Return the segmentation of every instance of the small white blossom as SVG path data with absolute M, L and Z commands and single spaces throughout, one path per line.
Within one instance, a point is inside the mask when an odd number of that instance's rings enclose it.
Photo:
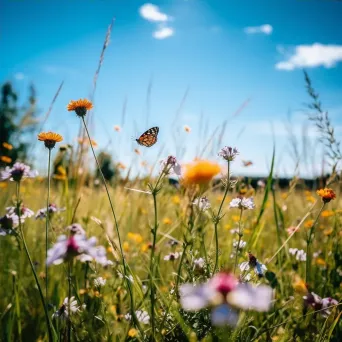
M 161 161 L 161 171 L 165 173 L 166 174 L 171 174 L 173 173 L 177 175 L 177 176 L 181 176 L 181 167 L 176 158 L 177 157 L 172 156 L 168 156 L 165 160 Z
M 203 197 L 199 198 L 196 198 L 193 203 L 194 205 L 198 206 L 198 207 L 201 211 L 205 211 L 209 209 L 211 206 L 211 205 L 207 197 Z
M 69 301 L 68 297 L 64 299 L 62 306 L 52 315 L 52 319 L 58 319 L 56 318 L 67 319 L 69 316 L 69 308 L 70 310 L 70 316 L 77 313 L 81 312 L 81 310 L 85 308 L 85 305 L 79 306 L 74 296 L 72 296 Z
M 145 324 L 150 324 L 150 318 L 149 313 L 143 310 L 137 310 L 135 313 L 137 318 L 140 323 Z M 125 316 L 126 320 L 131 321 L 132 317 L 131 314 L 127 313 Z
M 101 287 L 105 286 L 106 282 L 106 279 L 102 278 L 104 277 L 99 277 L 95 279 L 94 280 L 94 286 L 98 288 L 102 288 Z
M 236 198 L 231 201 L 229 205 L 231 209 L 232 208 L 235 208 L 247 210 L 247 209 L 251 210 L 255 208 L 254 200 L 253 197 L 249 197 L 251 198 Z
M 196 259 L 193 261 L 195 268 L 202 269 L 205 265 L 205 260 L 202 258 L 198 258 L 200 259 Z
M 306 252 L 304 250 L 300 250 L 296 248 L 289 248 L 289 253 L 294 256 L 295 256 L 296 260 L 299 261 L 306 261 Z
M 233 242 L 233 246 L 235 249 L 239 249 L 239 250 L 243 249 L 246 245 L 247 243 L 245 241 L 241 240 L 240 241 L 238 246 L 238 241 L 234 240 Z
M 176 253 L 171 253 L 165 256 L 164 259 L 166 261 L 173 261 L 179 258 L 181 254 L 182 253 L 174 252 Z
M 55 213 L 60 212 L 65 210 L 65 208 L 59 208 L 55 205 L 57 204 L 49 204 L 48 210 L 49 212 L 49 217 L 50 217 Z M 36 214 L 35 218 L 38 219 L 42 219 L 46 218 L 46 216 L 47 208 L 45 207 L 46 208 L 39 209 Z
M 21 206 L 20 211 L 20 218 L 22 222 L 27 218 L 32 217 L 34 214 L 34 212 L 28 208 L 24 206 Z M 11 215 L 10 216 L 14 214 L 15 215 L 17 216 L 17 208 L 13 206 L 12 207 L 8 207 L 6 208 L 7 214 Z

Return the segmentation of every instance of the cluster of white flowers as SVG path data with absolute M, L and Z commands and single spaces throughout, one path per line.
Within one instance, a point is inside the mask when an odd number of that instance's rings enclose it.
M 61 307 L 52 315 L 52 319 L 56 319 L 58 318 L 63 319 L 67 319 L 69 316 L 69 308 L 70 310 L 70 316 L 74 314 L 79 313 L 84 309 L 85 309 L 86 305 L 84 304 L 80 306 L 81 305 L 78 305 L 77 301 L 73 295 L 70 299 L 70 301 L 68 297 L 65 298 Z
M 50 217 L 55 213 L 60 212 L 65 210 L 65 208 L 59 208 L 55 205 L 57 204 L 49 204 L 48 210 L 49 214 L 49 218 Z M 46 208 L 39 209 L 36 214 L 35 218 L 38 219 L 42 219 L 46 218 L 46 216 L 47 208 L 45 207 Z
M 150 324 L 150 318 L 149 313 L 143 310 L 138 310 L 134 312 L 139 322 L 143 324 Z M 125 316 L 126 320 L 131 321 L 132 317 L 130 313 L 127 313 Z
M 296 260 L 299 261 L 306 261 L 306 252 L 304 250 L 300 250 L 296 248 L 289 248 L 289 253 L 294 256 L 295 256 Z
M 233 246 L 235 249 L 239 249 L 240 250 L 244 248 L 246 245 L 248 243 L 242 240 L 239 241 L 241 242 L 239 242 L 235 240 L 233 240 Z
M 203 197 L 199 198 L 196 198 L 193 203 L 194 205 L 198 206 L 198 207 L 201 211 L 205 211 L 209 209 L 211 206 L 211 205 L 207 197 Z
M 165 256 L 164 259 L 166 261 L 173 261 L 177 259 L 181 256 L 181 253 L 177 252 L 173 253 L 171 253 Z
M 104 277 L 99 277 L 95 279 L 94 280 L 94 286 L 98 288 L 102 288 L 101 287 L 105 286 L 106 282 L 106 279 L 102 278 Z
M 229 205 L 230 208 L 237 208 L 243 210 L 251 210 L 255 208 L 254 200 L 253 197 L 249 197 L 251 198 L 236 198 L 231 201 Z

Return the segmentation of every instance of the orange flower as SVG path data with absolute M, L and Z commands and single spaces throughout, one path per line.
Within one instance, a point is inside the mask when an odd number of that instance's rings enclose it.
M 5 163 L 11 163 L 12 161 L 12 159 L 10 157 L 6 156 L 1 156 L 0 159 L 2 161 Z
M 210 182 L 214 176 L 218 174 L 221 170 L 220 166 L 216 163 L 206 160 L 195 160 L 194 162 L 185 166 L 184 180 L 185 184 L 201 184 Z
M 119 125 L 115 125 L 114 128 L 114 129 L 116 132 L 120 132 L 121 131 L 121 127 Z
M 322 210 L 321 216 L 325 218 L 330 217 L 334 215 L 334 212 L 331 210 L 324 210 L 323 212 Z
M 75 111 L 75 112 L 79 117 L 83 117 L 86 115 L 87 111 L 87 110 L 91 110 L 93 107 L 93 106 L 92 102 L 86 99 L 81 99 L 74 101 L 75 100 L 71 100 L 67 106 L 67 110 L 70 111 Z
M 89 142 L 88 138 L 83 138 L 85 139 L 79 138 L 77 140 L 79 144 L 84 145 L 90 144 L 89 143 Z M 97 147 L 98 145 L 96 141 L 92 139 L 91 138 L 91 143 L 93 147 Z
M 172 222 L 170 218 L 166 217 L 163 219 L 163 224 L 168 225 L 170 225 Z
M 304 223 L 304 227 L 308 229 L 311 229 L 313 225 L 314 221 L 315 220 L 310 219 L 308 220 Z
M 6 142 L 3 142 L 2 145 L 5 149 L 12 150 L 13 148 L 14 147 L 10 144 Z
M 321 197 L 323 202 L 326 203 L 327 203 L 336 198 L 336 194 L 335 193 L 332 189 L 328 188 L 324 188 L 324 189 L 317 190 L 317 192 L 316 193 Z
M 133 241 L 138 244 L 139 244 L 143 241 L 143 237 L 139 234 L 130 232 L 129 231 L 127 235 L 128 239 L 129 239 Z
M 123 170 L 127 168 L 126 167 L 123 163 L 119 162 L 117 165 L 118 168 Z
M 53 149 L 56 143 L 57 142 L 61 142 L 63 139 L 63 137 L 59 134 L 52 132 L 42 132 L 38 134 L 38 139 L 39 141 L 43 141 L 45 145 L 48 149 Z

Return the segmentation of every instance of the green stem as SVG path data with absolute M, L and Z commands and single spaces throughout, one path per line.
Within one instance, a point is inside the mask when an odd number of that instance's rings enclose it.
M 306 283 L 309 283 L 310 277 L 311 266 L 311 262 L 312 258 L 311 257 L 311 253 L 310 249 L 312 240 L 314 233 L 315 227 L 322 211 L 325 205 L 324 201 L 323 203 L 310 230 L 309 234 L 307 238 L 307 242 L 306 261 Z
M 104 184 L 107 195 L 110 205 L 114 220 L 115 224 L 116 232 L 118 237 L 120 252 L 122 260 L 124 275 L 129 293 L 130 297 L 130 309 L 132 318 L 135 325 L 141 333 L 143 333 L 141 329 L 140 325 L 135 313 L 134 306 L 134 302 L 133 293 L 130 281 L 128 276 L 127 267 L 123 251 L 120 233 L 119 231 L 119 227 L 114 208 L 109 192 L 106 180 L 104 176 L 97 158 L 92 144 L 90 136 L 84 117 L 82 119 L 89 141 L 90 146 L 98 169 L 100 173 L 102 180 Z
M 47 261 L 48 253 L 48 235 L 49 217 L 50 187 L 51 185 L 50 180 L 51 182 L 50 175 L 51 153 L 51 150 L 49 147 L 48 152 L 48 191 L 47 195 L 46 212 L 46 226 L 45 247 L 45 258 Z M 46 262 L 45 264 L 45 292 L 46 302 L 48 302 L 48 266 Z
M 31 257 L 29 253 L 25 238 L 23 233 L 20 215 L 19 216 L 19 228 L 25 251 L 30 264 L 31 268 L 33 274 L 37 285 L 41 300 L 44 310 L 47 326 L 48 330 L 49 340 L 50 342 L 54 341 L 52 331 L 51 323 L 48 314 L 47 307 L 45 302 L 43 293 L 36 273 Z M 20 196 L 19 198 L 20 192 L 20 182 L 17 182 L 17 203 L 20 203 Z
M 68 264 L 68 342 L 71 342 L 71 312 L 70 308 L 71 296 L 71 290 L 72 288 L 71 283 L 72 261 L 69 261 Z
M 243 210 L 241 207 L 240 211 L 239 226 L 239 231 L 238 236 L 239 234 L 238 242 L 236 247 L 236 251 L 234 267 L 234 273 L 235 275 L 237 265 L 239 249 L 240 245 L 240 242 L 243 235 L 242 232 L 242 216 Z
M 219 248 L 218 237 L 218 233 L 217 228 L 218 230 L 218 224 L 220 221 L 220 216 L 222 209 L 223 205 L 227 195 L 230 188 L 230 161 L 228 161 L 228 170 L 226 187 L 224 195 L 222 200 L 216 217 L 214 226 L 215 240 L 215 249 L 216 247 L 215 256 L 215 263 L 213 271 L 213 274 L 215 274 L 217 270 L 218 262 Z

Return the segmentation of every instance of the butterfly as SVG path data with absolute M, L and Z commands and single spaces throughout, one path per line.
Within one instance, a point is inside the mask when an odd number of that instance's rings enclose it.
M 253 165 L 253 162 L 251 161 L 247 161 L 243 160 L 242 162 L 244 167 L 247 167 Z
M 141 145 L 146 147 L 150 147 L 154 145 L 157 141 L 157 137 L 159 132 L 159 127 L 153 127 L 144 132 L 137 140 L 136 138 L 137 143 Z

